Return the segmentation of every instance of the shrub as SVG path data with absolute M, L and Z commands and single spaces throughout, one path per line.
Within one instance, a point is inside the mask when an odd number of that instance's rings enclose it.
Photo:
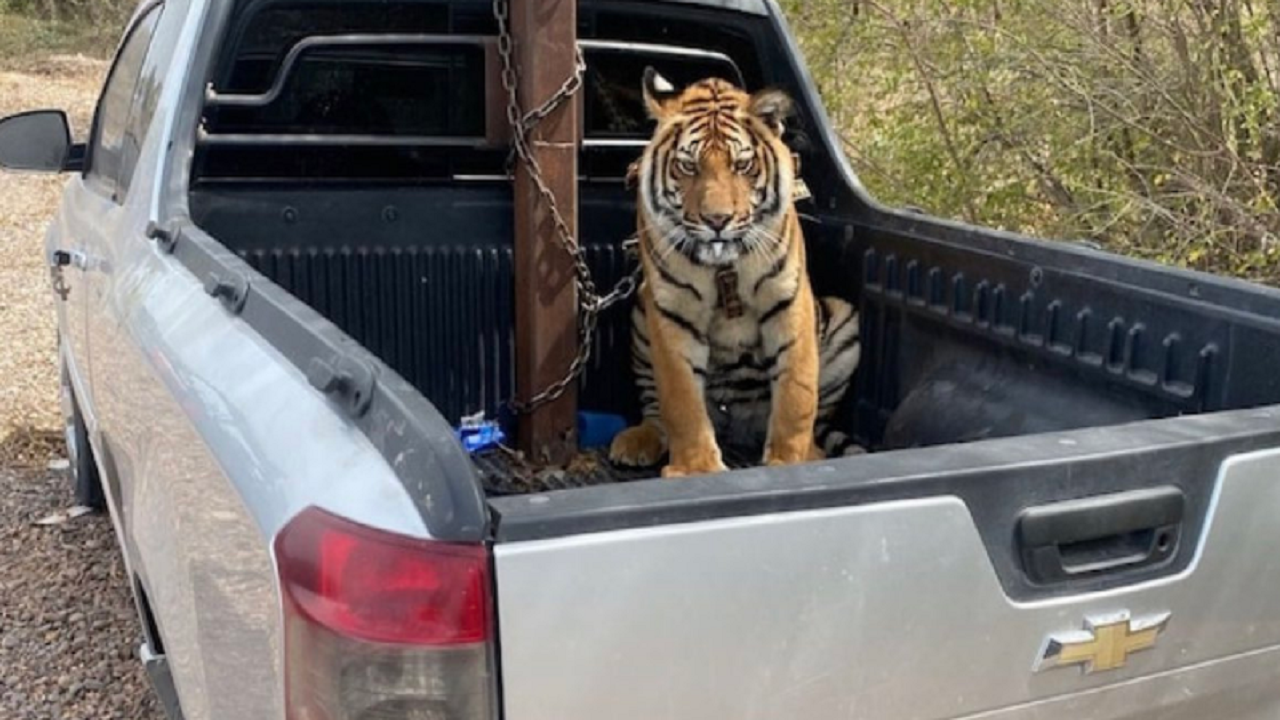
M 844 134 L 849 154 L 867 186 L 886 203 L 918 205 L 937 213 L 1041 236 L 1087 238 L 1138 256 L 1274 282 L 1280 281 L 1280 132 L 1277 99 L 1280 88 L 1280 4 L 1233 0 L 1132 0 L 786 0 L 787 8 L 829 108 Z

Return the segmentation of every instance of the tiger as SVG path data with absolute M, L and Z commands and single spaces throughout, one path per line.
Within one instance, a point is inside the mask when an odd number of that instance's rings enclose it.
M 763 447 L 762 465 L 789 465 L 862 450 L 831 425 L 860 359 L 859 315 L 851 304 L 837 297 L 815 298 L 807 270 L 805 242 L 794 202 L 799 162 L 782 138 L 794 104 L 784 92 L 771 89 L 750 94 L 728 81 L 712 77 L 679 90 L 650 67 L 641 82 L 645 106 L 658 127 L 629 176 L 637 191 L 637 221 L 642 280 L 632 312 L 632 364 L 643 409 L 643 421 L 619 434 L 610 445 L 610 460 L 619 466 L 648 467 L 669 459 L 660 474 L 668 479 L 726 471 L 719 438 L 736 447 Z

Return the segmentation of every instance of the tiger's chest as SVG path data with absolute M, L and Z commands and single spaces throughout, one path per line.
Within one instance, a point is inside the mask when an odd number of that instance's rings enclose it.
M 762 318 L 785 299 L 795 295 L 800 273 L 781 260 L 764 258 L 758 260 L 753 258 L 727 269 L 719 269 L 691 266 L 683 269 L 688 271 L 654 283 L 655 297 L 660 305 L 675 310 L 700 330 L 712 352 L 713 364 L 716 358 L 758 353 L 764 344 L 764 333 L 769 332 L 769 326 L 761 324 Z
M 712 354 L 712 366 L 721 364 L 715 361 L 744 354 L 757 354 L 762 346 L 762 326 L 760 320 L 761 314 L 768 306 L 769 288 L 756 288 L 749 274 L 746 278 L 735 268 L 718 269 L 713 277 L 715 295 L 707 335 Z

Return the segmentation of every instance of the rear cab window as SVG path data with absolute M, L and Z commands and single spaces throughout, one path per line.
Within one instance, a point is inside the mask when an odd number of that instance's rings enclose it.
M 309 2 L 270 2 L 247 9 L 228 30 L 205 110 L 194 169 L 197 181 L 338 179 L 415 180 L 505 176 L 509 150 L 505 89 L 501 86 L 496 26 L 488 3 L 357 3 L 337 5 Z M 643 28 L 639 34 L 616 15 L 582 4 L 580 38 L 587 66 L 582 100 L 584 177 L 620 180 L 653 130 L 640 91 L 644 68 L 651 65 L 678 84 L 716 75 L 747 85 L 759 77 L 751 40 L 714 26 L 699 26 L 693 34 L 667 28 Z M 652 41 L 670 34 L 671 44 Z M 676 26 L 669 18 L 653 21 Z

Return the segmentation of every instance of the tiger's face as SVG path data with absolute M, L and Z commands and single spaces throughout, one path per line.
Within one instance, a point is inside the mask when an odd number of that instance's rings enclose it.
M 680 91 L 650 68 L 644 77 L 644 96 L 649 112 L 659 125 L 637 168 L 641 199 L 659 253 L 678 252 L 700 265 L 717 266 L 729 265 L 748 255 L 774 255 L 786 244 L 781 238 L 782 221 L 791 208 L 795 177 L 794 157 L 782 139 L 785 120 L 792 108 L 791 100 L 782 92 L 770 90 L 752 95 L 721 79 L 707 79 Z

